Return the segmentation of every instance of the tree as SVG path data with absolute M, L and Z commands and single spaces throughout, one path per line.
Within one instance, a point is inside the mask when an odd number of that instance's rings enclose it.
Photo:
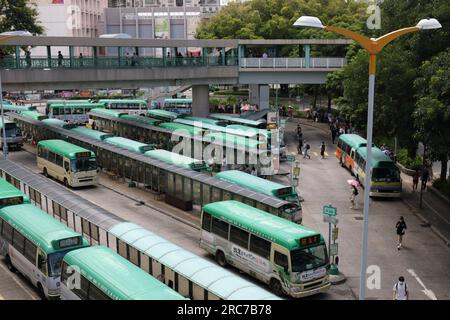
M 3 32 L 17 30 L 26 30 L 33 34 L 40 34 L 44 31 L 43 27 L 38 24 L 36 20 L 38 13 L 33 2 L 29 0 L 0 0 L 0 32 Z M 3 46 L 0 50 L 0 56 L 3 56 L 12 52 L 11 50 L 6 50 Z
M 418 101 L 413 116 L 417 132 L 416 136 L 427 146 L 428 154 L 432 161 L 441 161 L 441 168 L 440 179 L 445 181 L 447 172 L 447 165 L 450 155 L 450 53 L 450 48 L 435 57 L 429 61 L 424 62 L 419 72 L 420 76 L 415 82 L 415 86 L 418 92 Z

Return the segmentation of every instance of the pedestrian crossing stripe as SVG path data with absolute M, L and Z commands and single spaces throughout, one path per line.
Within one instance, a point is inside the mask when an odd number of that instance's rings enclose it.
M 314 155 L 317 156 L 318 156 L 318 153 L 317 152 L 313 152 Z

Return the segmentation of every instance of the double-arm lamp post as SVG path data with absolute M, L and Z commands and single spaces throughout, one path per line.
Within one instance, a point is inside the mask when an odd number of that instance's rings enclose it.
M 435 19 L 423 19 L 414 27 L 400 29 L 387 34 L 375 39 L 367 37 L 352 31 L 343 28 L 331 26 L 324 26 L 319 18 L 310 16 L 301 16 L 294 24 L 295 27 L 308 27 L 321 29 L 334 32 L 343 35 L 352 39 L 358 43 L 369 52 L 370 56 L 369 61 L 369 80 L 368 103 L 367 128 L 367 157 L 364 182 L 364 216 L 363 239 L 361 254 L 360 281 L 359 300 L 365 300 L 367 257 L 368 232 L 369 198 L 370 194 L 371 180 L 372 172 L 371 172 L 373 119 L 374 97 L 375 76 L 376 68 L 376 56 L 386 45 L 400 36 L 405 34 L 428 29 L 436 29 L 441 28 L 441 24 Z
M 1 112 L 2 134 L 3 140 L 2 142 L 3 156 L 5 160 L 7 159 L 8 149 L 7 143 L 6 140 L 6 128 L 4 116 L 3 101 L 3 95 L 1 81 L 1 71 L 0 73 L 0 106 Z M 15 37 L 22 36 L 32 36 L 31 32 L 25 31 L 9 31 L 11 32 L 6 32 L 0 33 L 0 43 L 1 43 Z

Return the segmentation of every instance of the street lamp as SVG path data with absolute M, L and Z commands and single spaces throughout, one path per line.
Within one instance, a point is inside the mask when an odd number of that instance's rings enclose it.
M 5 160 L 7 159 L 8 149 L 8 147 L 6 141 L 6 128 L 4 116 L 2 87 L 1 82 L 1 71 L 0 73 L 0 103 L 1 115 L 2 131 L 3 141 L 2 145 L 3 151 L 3 155 Z M 6 32 L 0 33 L 0 43 L 1 43 L 15 37 L 22 36 L 32 36 L 31 32 L 25 31 L 8 31 L 10 32 Z
M 374 92 L 376 64 L 376 56 L 386 45 L 400 36 L 405 34 L 422 30 L 433 29 L 437 29 L 442 27 L 440 23 L 435 19 L 423 19 L 414 27 L 405 28 L 397 30 L 382 36 L 376 39 L 367 37 L 343 28 L 331 26 L 324 26 L 319 18 L 310 16 L 301 16 L 294 24 L 295 27 L 305 27 L 316 28 L 334 32 L 349 37 L 358 43 L 369 52 L 370 56 L 369 63 L 369 81 L 368 104 L 367 129 L 367 158 L 365 171 L 366 175 L 364 179 L 364 217 L 363 240 L 361 255 L 360 284 L 359 296 L 361 301 L 365 299 L 365 286 L 367 263 L 368 224 L 370 186 L 371 178 L 372 139 L 373 123 Z

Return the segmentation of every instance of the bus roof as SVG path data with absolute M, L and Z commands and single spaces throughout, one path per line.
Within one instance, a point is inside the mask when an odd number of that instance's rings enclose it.
M 247 126 L 239 124 L 230 124 L 232 125 L 228 125 L 225 127 L 229 129 L 238 130 L 244 132 L 248 133 L 246 134 L 251 134 L 251 133 L 264 135 L 265 137 L 269 136 L 270 132 L 269 130 L 265 129 L 261 129 L 249 126 Z
M 221 144 L 228 144 L 231 146 L 238 145 L 256 149 L 261 143 L 261 142 L 257 140 L 231 134 L 222 132 L 212 132 L 205 135 L 204 136 L 204 137 L 206 141 L 210 140 L 213 142 L 218 140 Z
M 216 125 L 205 122 L 201 122 L 196 120 L 192 120 L 185 118 L 174 119 L 173 122 L 183 124 L 190 126 L 193 126 L 202 130 L 207 130 L 213 132 L 224 132 L 234 135 L 248 137 L 256 137 L 257 133 L 258 133 L 255 128 L 247 127 L 254 130 L 253 131 L 247 130 L 243 130 L 231 128 Z
M 173 103 L 192 103 L 192 99 L 188 98 L 168 98 L 164 99 L 165 104 L 166 102 Z
M 224 123 L 221 121 L 208 118 L 198 117 L 185 117 L 185 119 L 193 121 L 201 122 L 206 124 L 207 123 L 213 125 L 220 126 Z
M 33 111 L 37 110 L 36 106 L 27 106 L 9 105 L 5 105 L 4 103 L 3 107 L 5 111 Z
M 185 300 L 185 298 L 140 268 L 110 249 L 103 246 L 91 246 L 83 249 L 72 251 L 65 255 L 63 260 L 69 264 L 78 266 L 82 275 L 92 282 L 102 291 L 111 298 L 115 300 Z
M 288 187 L 256 176 L 240 171 L 236 170 L 226 170 L 228 171 L 223 171 L 216 174 L 216 177 L 222 180 L 236 184 L 261 193 L 276 197 L 293 194 L 292 187 Z
M 124 115 L 120 117 L 122 118 L 121 119 L 147 124 L 155 126 L 156 126 L 163 121 L 159 119 L 156 119 L 144 116 L 134 115 Z
M 21 114 L 22 115 L 28 118 L 29 118 L 40 121 L 44 119 L 48 119 L 48 116 L 47 116 L 36 111 L 22 111 Z
M 372 166 L 375 167 L 375 166 L 382 167 L 391 167 L 395 166 L 394 162 L 380 149 L 376 147 L 372 147 Z M 367 160 L 367 147 L 362 147 L 358 149 L 357 148 L 357 153 L 361 155 L 361 157 L 365 160 Z
M 43 140 L 38 143 L 38 146 L 43 147 L 47 149 L 63 156 L 67 158 L 72 160 L 76 159 L 76 154 L 81 152 L 85 153 L 90 151 L 91 157 L 95 157 L 95 153 L 89 150 L 73 144 L 67 142 L 63 140 L 53 139 L 55 140 Z
M 47 106 L 55 104 L 69 104 L 86 103 L 90 103 L 90 100 L 88 99 L 77 99 L 69 100 L 59 99 L 55 99 L 53 100 L 48 100 L 47 102 Z
M 47 253 L 47 254 L 66 249 L 59 241 L 62 240 L 72 238 L 78 238 L 78 244 L 70 247 L 73 248 L 78 248 L 88 246 L 88 242 L 78 233 L 77 233 L 38 208 L 31 204 L 24 204 L 20 205 L 11 206 L 0 209 L 0 217 L 1 217 L 24 235 L 36 245 Z
M 216 119 L 223 120 L 235 123 L 240 123 L 245 125 L 256 126 L 256 127 L 259 126 L 265 122 L 261 120 L 256 120 L 258 121 L 246 119 L 240 117 L 226 116 L 228 115 L 219 114 L 215 113 L 217 114 L 210 114 L 209 117 Z
M 75 127 L 77 128 L 72 128 L 71 131 L 81 135 L 87 137 L 97 140 L 103 140 L 107 138 L 115 136 L 111 133 L 106 133 L 96 130 L 91 129 L 84 127 Z
M 133 140 L 121 137 L 109 137 L 104 139 L 105 142 L 134 152 L 140 153 L 144 153 L 150 150 L 151 150 L 155 149 L 153 145 L 143 143 Z
M 173 131 L 178 130 L 184 131 L 192 135 L 198 135 L 202 133 L 202 129 L 198 128 L 188 125 L 180 123 L 172 122 L 164 122 L 159 124 L 159 127 L 165 128 Z
M 192 170 L 200 170 L 207 169 L 207 164 L 203 160 L 199 160 L 182 155 L 176 153 L 161 149 L 153 150 L 144 153 L 146 155 L 155 158 L 161 161 L 181 167 Z
M 313 230 L 253 207 L 235 200 L 228 200 L 211 203 L 202 207 L 204 211 L 218 218 L 220 218 L 266 239 L 274 242 L 290 250 L 301 248 L 299 240 L 302 238 L 316 235 L 320 235 L 322 242 L 323 238 L 319 232 Z
M 50 103 L 49 108 L 53 109 L 57 108 L 58 109 L 66 109 L 85 108 L 92 108 L 90 109 L 98 108 L 102 108 L 104 105 L 100 103 L 92 103 L 88 102 L 80 103 L 82 102 L 78 103 L 72 103 L 62 104 L 64 103 L 58 104 L 60 103 L 51 104 Z
M 105 115 L 107 116 L 119 118 L 124 115 L 125 115 L 129 114 L 125 112 L 115 111 L 110 109 L 96 108 L 95 108 L 90 111 L 91 112 Z
M 360 136 L 356 134 L 342 134 L 339 136 L 339 140 L 342 140 L 353 148 L 356 149 L 360 147 L 368 145 L 366 140 Z
M 104 104 L 113 103 L 136 103 L 147 104 L 147 101 L 142 99 L 101 99 L 97 101 L 99 102 L 98 103 Z
M 178 118 L 180 115 L 174 112 L 158 109 L 149 109 L 151 110 L 147 110 L 147 111 L 150 116 L 159 117 L 167 119 L 173 119 L 171 120 Z
M 150 231 L 138 225 L 127 222 L 114 225 L 109 231 L 109 233 L 124 242 L 135 248 L 144 254 L 173 270 L 180 275 L 205 289 L 215 295 L 223 299 L 235 299 L 242 298 L 254 300 L 276 300 L 281 299 L 260 286 L 253 283 L 219 266 L 203 257 L 198 256 L 178 246 Z
M 28 197 L 22 192 L 11 184 L 9 183 L 5 180 L 1 178 L 0 179 L 0 207 L 4 206 L 5 205 L 9 205 L 6 200 L 8 199 L 17 198 L 22 198 L 22 203 L 30 203 L 30 201 Z
M 49 125 L 58 127 L 66 129 L 70 129 L 74 127 L 75 126 L 76 128 L 76 124 L 70 124 L 62 120 L 54 118 L 50 118 L 52 119 L 46 119 L 42 120 L 42 122 Z

